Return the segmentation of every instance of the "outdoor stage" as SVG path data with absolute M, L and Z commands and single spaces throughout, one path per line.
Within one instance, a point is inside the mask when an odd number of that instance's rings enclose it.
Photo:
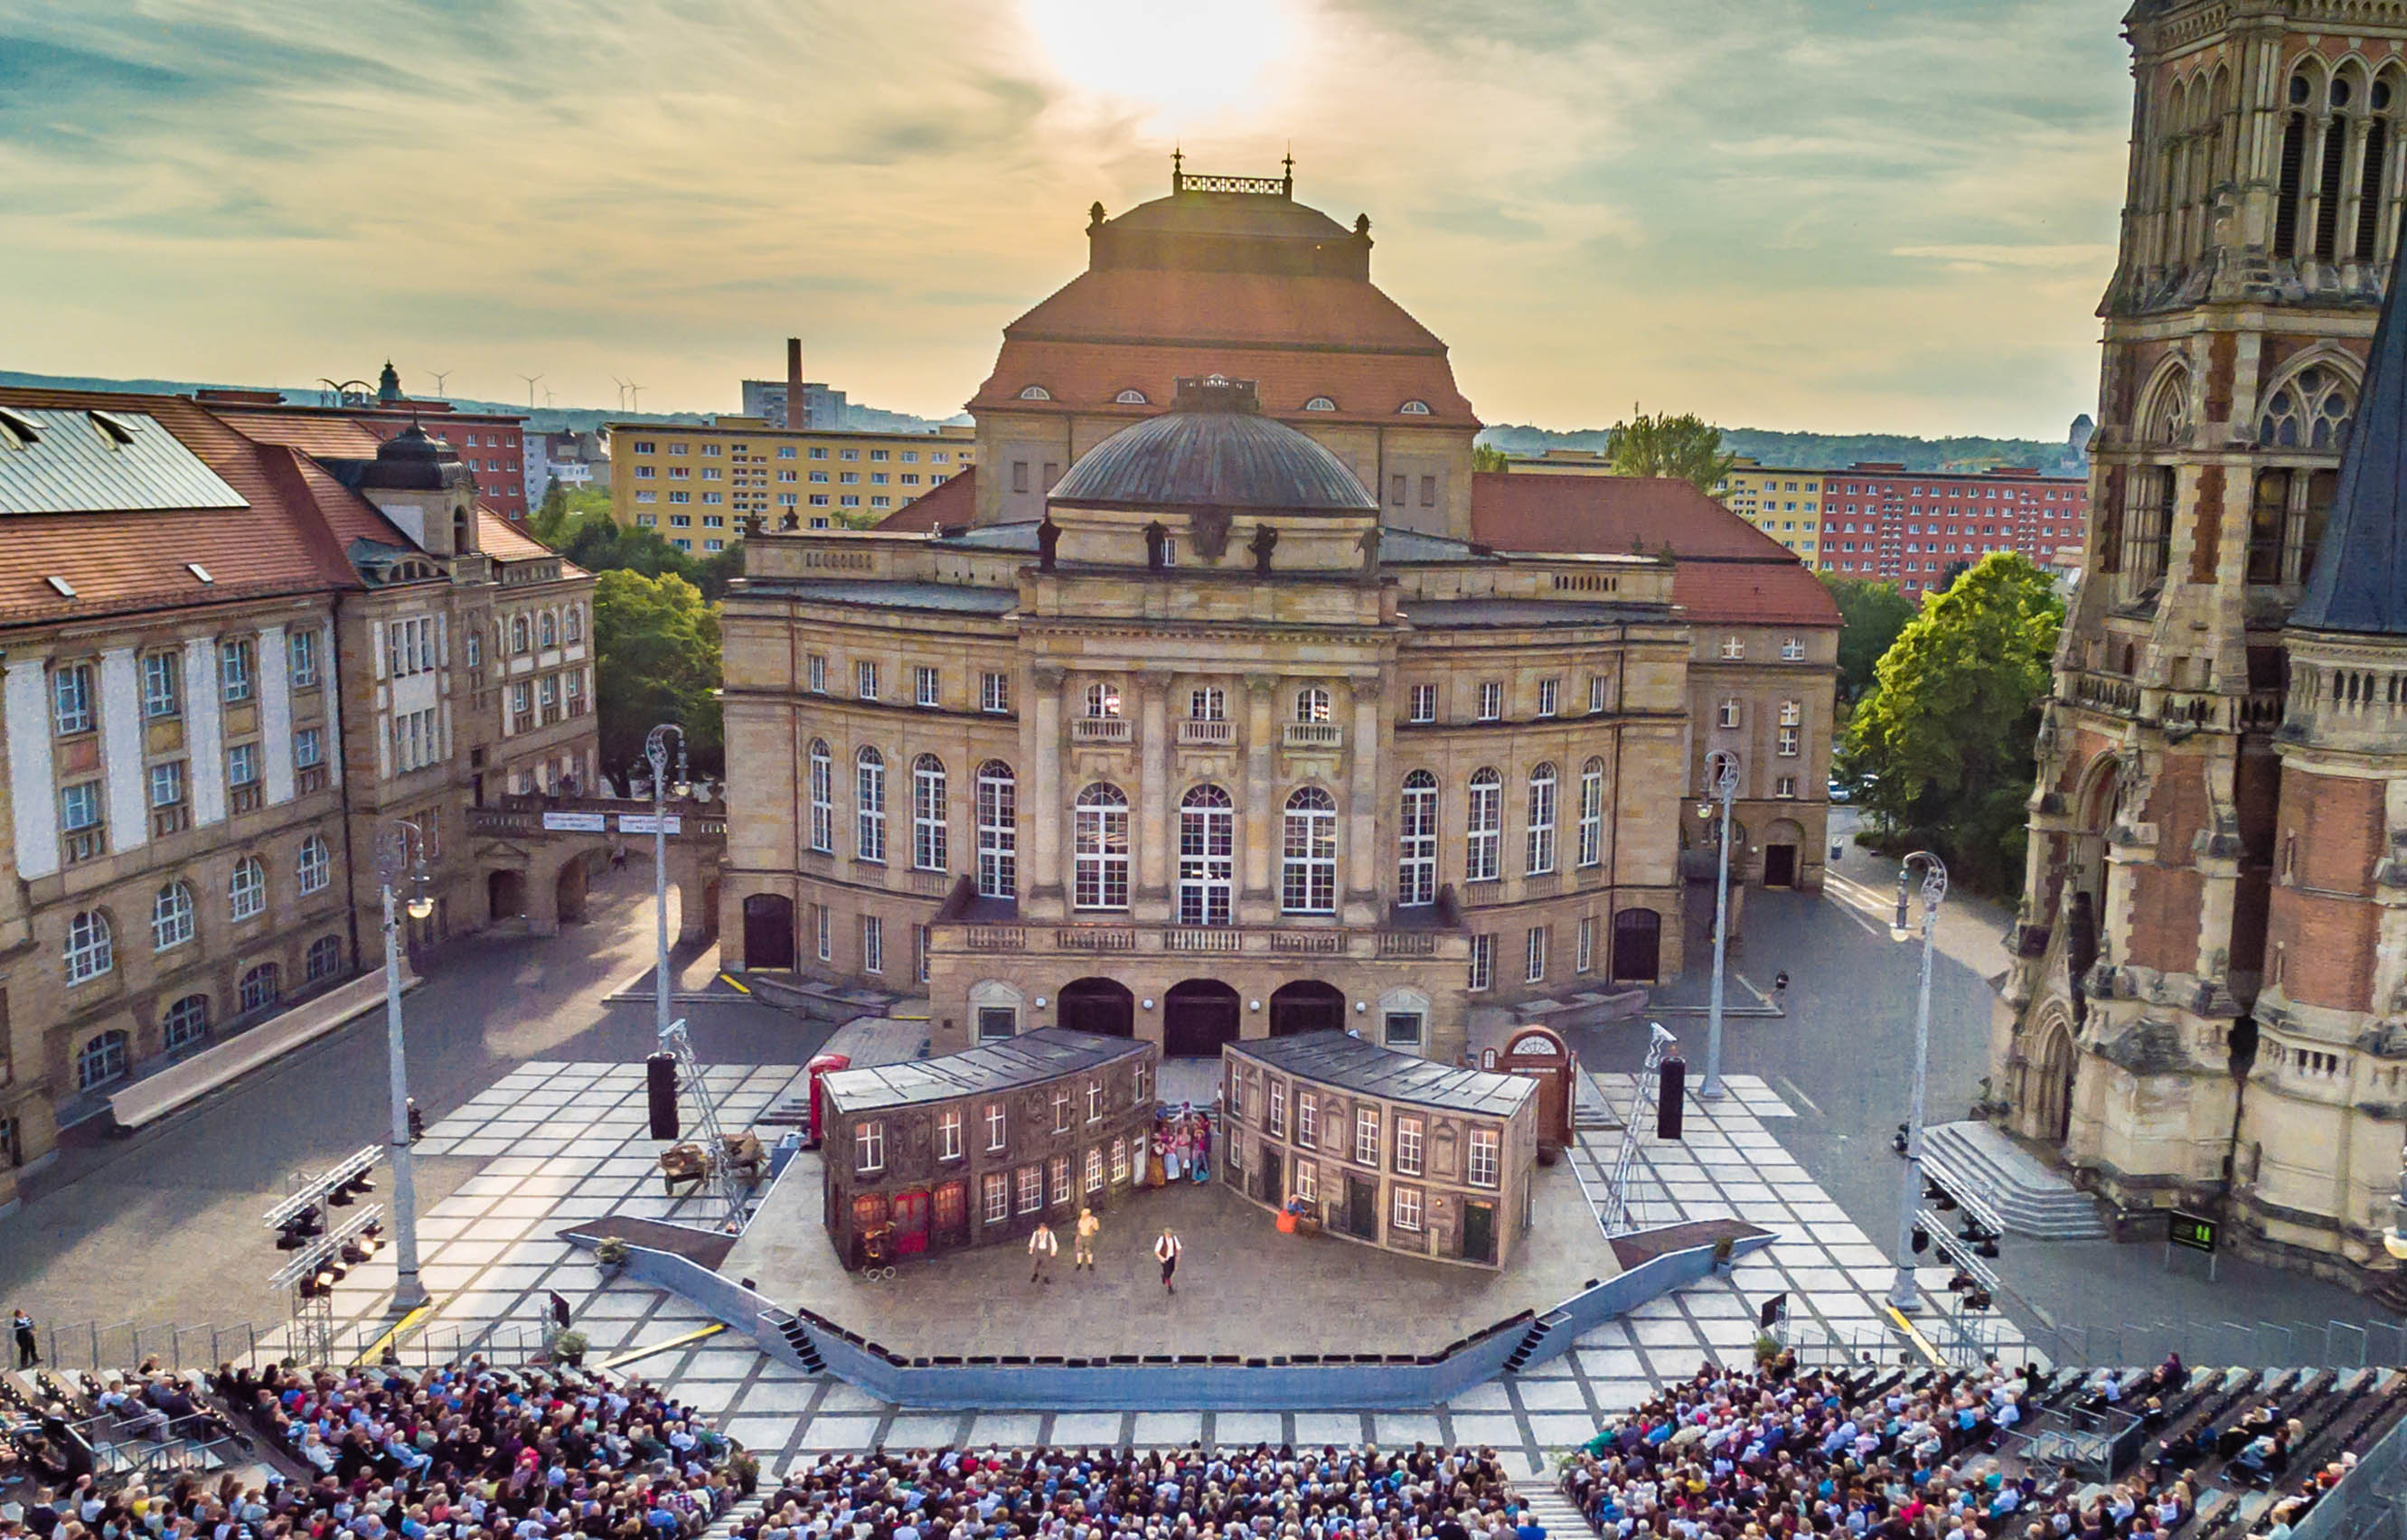
M 1021 1242 L 899 1259 L 892 1281 L 873 1281 L 842 1269 L 821 1222 L 822 1172 L 816 1152 L 790 1161 L 716 1272 L 730 1282 L 745 1280 L 782 1309 L 814 1312 L 908 1360 L 1002 1354 L 1087 1358 L 1170 1355 L 1430 1354 L 1528 1310 L 1540 1316 L 1621 1270 L 1566 1160 L 1536 1171 L 1534 1224 L 1512 1265 L 1501 1271 L 1413 1258 L 1328 1234 L 1309 1237 L 1277 1233 L 1273 1214 L 1214 1181 L 1140 1191 L 1104 1212 L 1096 1271 L 1073 1273 L 1067 1225 L 1047 1286 L 1030 1282 L 1031 1261 Z M 1150 1248 L 1163 1223 L 1175 1227 L 1184 1245 L 1175 1296 L 1164 1293 Z

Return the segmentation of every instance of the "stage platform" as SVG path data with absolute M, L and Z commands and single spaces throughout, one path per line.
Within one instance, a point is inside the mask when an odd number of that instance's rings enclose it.
M 1116 1355 L 1429 1354 L 1527 1310 L 1540 1316 L 1623 1270 L 1566 1161 L 1536 1170 L 1534 1223 L 1513 1265 L 1499 1272 L 1408 1257 L 1330 1235 L 1308 1237 L 1277 1233 L 1273 1214 L 1214 1181 L 1141 1191 L 1104 1213 L 1095 1272 L 1073 1272 L 1066 1226 L 1048 1285 L 1030 1282 L 1031 1262 L 1021 1243 L 901 1259 L 892 1281 L 873 1281 L 842 1269 L 821 1224 L 822 1171 L 816 1152 L 790 1161 L 716 1272 L 729 1282 L 744 1281 L 783 1309 L 814 1312 L 906 1359 L 1005 1354 L 1097 1359 Z M 1150 1248 L 1164 1222 L 1184 1241 L 1175 1296 L 1164 1293 Z

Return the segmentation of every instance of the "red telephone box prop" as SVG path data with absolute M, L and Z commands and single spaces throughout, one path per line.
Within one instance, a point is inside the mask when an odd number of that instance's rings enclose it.
M 1574 1079 L 1578 1072 L 1577 1058 L 1560 1036 L 1544 1026 L 1515 1027 L 1493 1068 L 1538 1081 L 1538 1137 L 1541 1145 L 1559 1150 L 1570 1148 L 1574 1141 L 1573 1108 L 1575 1092 Z
M 849 1056 L 840 1054 L 820 1054 L 810 1061 L 806 1067 L 808 1081 L 808 1121 L 806 1134 L 806 1148 L 817 1149 L 822 1145 L 825 1118 L 822 1103 L 821 1083 L 825 1075 L 850 1067 Z

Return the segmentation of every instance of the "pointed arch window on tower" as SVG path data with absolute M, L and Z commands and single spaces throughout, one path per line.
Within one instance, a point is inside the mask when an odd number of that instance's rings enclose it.
M 2377 261 L 2385 176 L 2389 151 L 2389 135 L 2386 119 L 2376 115 L 2367 124 L 2361 154 L 2357 229 L 2353 254 L 2356 262 L 2368 264 Z M 2387 81 L 2377 81 L 2372 88 L 2371 101 L 2377 113 L 2387 107 L 2391 89 Z
M 2280 386 L 2268 398 L 2258 425 L 2259 446 L 2338 450 L 2343 448 L 2354 406 L 2344 379 L 2334 369 L 2320 364 L 2309 366 Z
M 2318 170 L 2314 256 L 2328 263 L 2335 258 L 2351 119 L 2335 112 L 2328 121 L 2323 136 Z M 2332 87 L 2335 108 L 2344 103 L 2349 82 L 2336 80 Z

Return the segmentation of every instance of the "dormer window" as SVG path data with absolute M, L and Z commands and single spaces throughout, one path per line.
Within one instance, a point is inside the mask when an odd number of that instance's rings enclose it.
M 1128 405 L 1149 405 L 1148 397 L 1141 390 L 1129 389 L 1118 392 L 1115 398 L 1116 404 Z
M 1303 407 L 1305 411 L 1321 412 L 1333 412 L 1338 409 L 1335 401 L 1325 395 L 1317 395 L 1306 402 Z
M 1024 387 L 1018 393 L 1018 399 L 1032 401 L 1049 401 L 1053 399 L 1049 392 L 1040 385 L 1032 384 Z
M 1402 415 L 1431 415 L 1431 409 L 1427 402 L 1417 399 L 1410 399 L 1399 406 L 1398 412 Z

